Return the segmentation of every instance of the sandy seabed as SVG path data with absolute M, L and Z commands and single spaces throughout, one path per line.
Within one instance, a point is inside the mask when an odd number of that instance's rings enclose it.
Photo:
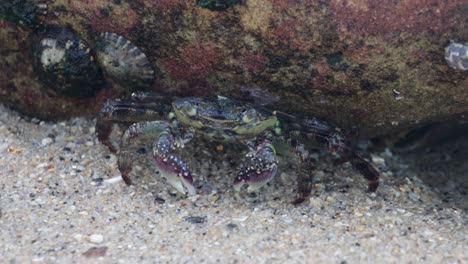
M 347 164 L 334 166 L 329 156 L 319 154 L 314 189 L 310 199 L 298 207 L 291 204 L 295 194 L 295 162 L 290 160 L 281 159 L 281 172 L 274 180 L 255 194 L 242 193 L 237 196 L 232 187 L 232 180 L 239 163 L 228 146 L 224 152 L 216 152 L 213 146 L 197 143 L 186 149 L 184 153 L 193 169 L 198 195 L 188 198 L 176 196 L 172 187 L 156 173 L 144 148 L 137 151 L 132 174 L 136 184 L 128 188 L 120 179 L 115 156 L 96 140 L 93 120 L 79 118 L 57 123 L 50 123 L 22 117 L 16 113 L 0 106 L 0 254 L 2 263 L 81 263 L 88 262 L 111 263 L 285 263 L 468 263 L 467 197 L 468 183 L 468 139 L 415 154 L 397 155 L 390 152 L 372 153 L 374 162 L 382 169 L 381 184 L 376 194 L 366 193 L 366 181 Z

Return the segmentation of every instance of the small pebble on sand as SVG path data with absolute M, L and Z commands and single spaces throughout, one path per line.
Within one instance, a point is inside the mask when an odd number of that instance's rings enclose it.
M 53 139 L 48 137 L 44 138 L 41 140 L 42 147 L 43 146 L 47 146 L 53 143 Z
M 89 238 L 89 242 L 90 242 L 94 244 L 101 244 L 104 240 L 104 239 L 103 235 L 99 234 L 92 234 Z

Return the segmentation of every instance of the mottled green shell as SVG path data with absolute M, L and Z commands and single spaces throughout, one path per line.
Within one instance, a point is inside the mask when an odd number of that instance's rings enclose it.
M 266 111 L 260 110 L 247 103 L 240 102 L 223 97 L 219 97 L 215 99 L 198 98 L 194 97 L 189 97 L 176 100 L 173 104 L 173 109 L 178 120 L 184 125 L 192 127 L 206 137 L 216 141 L 234 141 L 252 138 L 270 128 L 273 128 L 277 122 L 276 114 Z M 253 109 L 255 110 L 255 118 L 246 120 L 245 116 L 246 112 Z

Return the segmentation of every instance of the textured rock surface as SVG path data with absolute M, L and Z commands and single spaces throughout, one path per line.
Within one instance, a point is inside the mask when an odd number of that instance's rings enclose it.
M 356 1 L 332 0 L 328 1 L 246 0 L 223 11 L 211 11 L 196 5 L 196 1 L 113 0 L 77 1 L 50 0 L 48 4 L 48 14 L 44 23 L 69 24 L 93 47 L 95 37 L 101 32 L 114 32 L 130 40 L 146 54 L 154 67 L 156 79 L 151 89 L 165 94 L 186 95 L 226 95 L 246 100 L 259 100 L 266 98 L 282 110 L 289 112 L 303 112 L 324 118 L 342 127 L 354 127 L 364 132 L 374 134 L 432 120 L 465 119 L 468 111 L 468 74 L 451 68 L 445 62 L 444 49 L 451 40 L 468 40 L 467 16 L 468 5 L 465 0 L 442 1 L 437 0 L 385 1 L 370 0 Z M 0 20 L 0 100 L 24 112 L 46 118 L 57 118 L 79 114 L 90 114 L 98 108 L 96 103 L 109 96 L 119 96 L 111 84 L 94 98 L 86 100 L 64 97 L 54 94 L 52 89 L 39 82 L 30 66 L 30 55 L 24 42 L 32 27 L 27 27 L 10 20 Z

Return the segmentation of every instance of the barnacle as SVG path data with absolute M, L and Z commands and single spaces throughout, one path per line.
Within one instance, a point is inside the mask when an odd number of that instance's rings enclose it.
M 468 44 L 463 44 L 459 42 L 452 41 L 445 49 L 445 58 L 448 65 L 452 68 L 458 70 L 464 71 L 468 70 Z
M 141 50 L 128 40 L 121 36 L 110 32 L 102 33 L 97 37 L 95 47 L 98 60 L 108 78 L 113 80 L 117 84 L 129 90 L 138 90 L 147 89 L 152 83 L 154 79 L 154 71 L 146 55 Z

